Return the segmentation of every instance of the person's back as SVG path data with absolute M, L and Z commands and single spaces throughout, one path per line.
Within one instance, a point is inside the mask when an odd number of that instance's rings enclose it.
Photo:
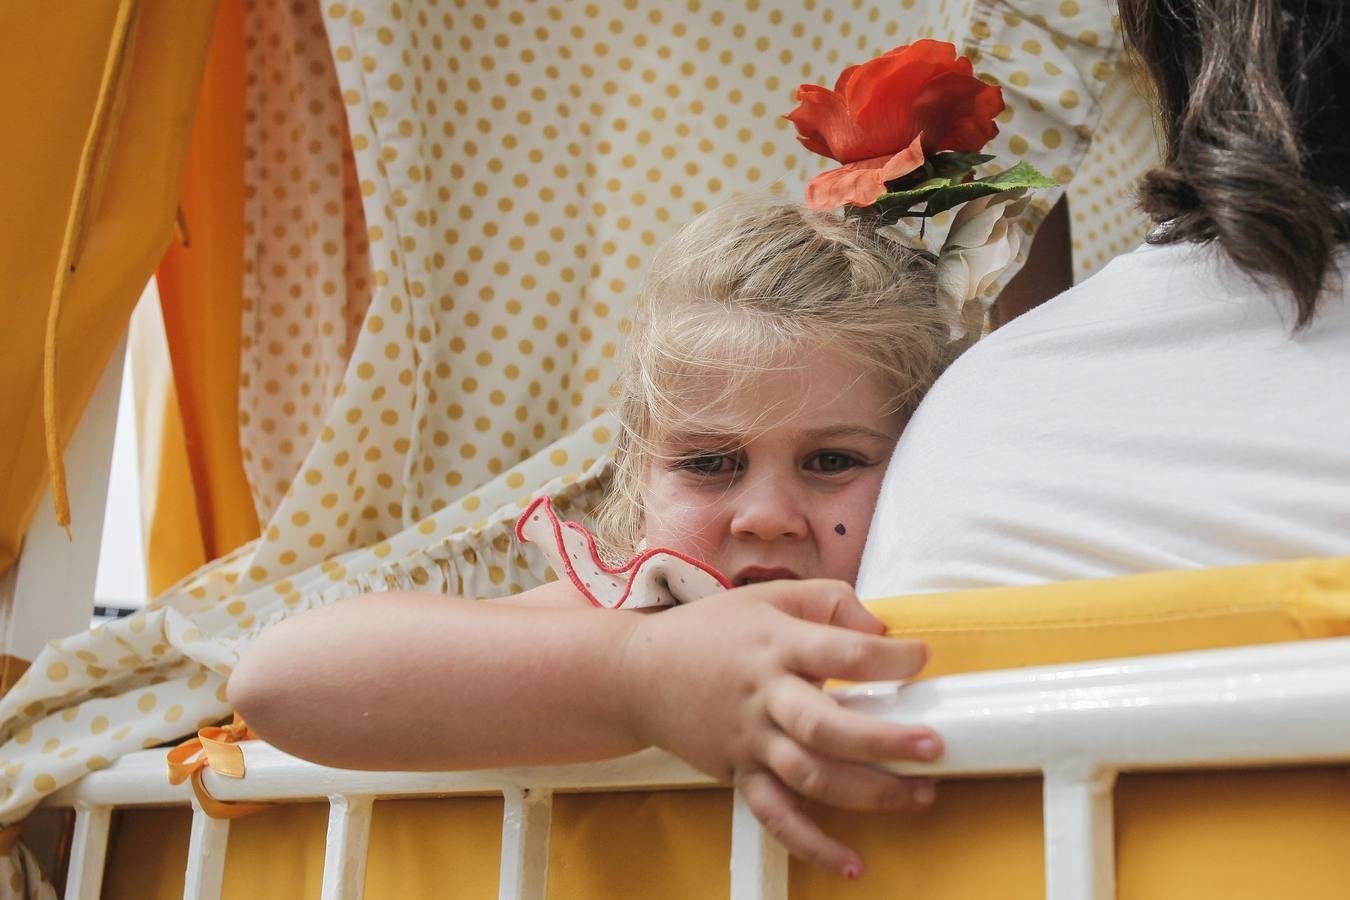
M 1295 0 L 1198 0 L 1189 4 L 1126 0 L 1121 21 L 1158 84 L 1167 149 L 1165 166 L 1144 181 L 1142 203 L 1162 224 L 1152 243 L 1113 262 L 1094 278 L 995 333 L 966 354 L 931 391 L 899 445 L 882 492 L 858 584 L 862 597 L 1025 583 L 1318 555 L 1350 555 L 1350 303 L 1344 151 L 1338 138 L 1347 129 L 1345 19 L 1337 5 Z
M 859 584 L 861 596 L 1021 584 L 1316 555 L 1350 555 L 1350 364 L 1350 302 L 1344 287 L 1327 297 L 1310 327 L 1290 336 L 1291 313 L 1211 248 L 1179 244 L 1144 247 L 1113 262 L 1096 277 L 1001 329 L 953 366 L 928 396 L 900 443 L 875 517 Z

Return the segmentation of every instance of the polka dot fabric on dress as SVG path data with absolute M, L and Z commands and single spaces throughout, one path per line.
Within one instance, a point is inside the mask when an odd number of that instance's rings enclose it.
M 1025 158 L 1067 187 L 1073 223 L 1074 278 L 1085 278 L 1114 256 L 1139 244 L 1147 233 L 1147 220 L 1134 204 L 1134 182 L 1158 161 L 1150 108 L 1135 86 L 1143 82 L 1124 59 L 1114 4 L 1100 0 L 1036 0 L 1014 4 L 1000 0 L 975 0 L 970 6 L 962 47 L 983 77 L 1002 86 L 1007 109 L 999 116 L 1000 133 L 987 152 L 998 154 L 1000 163 Z M 1059 194 L 1037 191 L 1026 228 L 1033 230 Z M 1016 266 L 991 289 L 994 296 L 1015 272 Z
M 228 714 L 225 679 L 255 634 L 296 611 L 360 592 L 400 589 L 484 597 L 520 591 L 552 576 L 538 551 L 512 543 L 511 526 L 532 495 L 549 495 L 561 515 L 584 520 L 604 491 L 614 420 L 601 413 L 634 294 L 654 247 L 695 214 L 736 192 L 775 188 L 796 196 L 828 162 L 804 152 L 784 120 L 798 82 L 832 83 L 840 68 L 921 36 L 946 37 L 980 52 L 978 67 L 1007 86 L 1000 159 L 1023 155 L 1062 177 L 1092 163 L 1104 181 L 1089 188 L 1079 255 L 1092 260 L 1131 226 L 1117 205 L 1120 182 L 1135 170 L 1111 161 L 1137 148 L 1142 118 L 1100 121 L 1116 71 L 1109 15 L 1085 4 L 968 2 L 714 3 L 703 0 L 598 2 L 293 2 L 251 0 L 245 347 L 240 425 L 264 536 L 194 573 L 136 615 L 51 644 L 0 704 L 0 821 L 13 821 L 47 793 L 130 751 L 176 739 Z
M 1136 207 L 1136 184 L 1147 171 L 1159 164 L 1160 158 L 1152 110 L 1135 88 L 1146 77 L 1136 69 L 1129 57 L 1121 57 L 1117 70 L 1101 96 L 1101 114 L 1088 151 L 1068 188 L 1071 216 L 1075 280 L 1083 280 L 1118 255 L 1141 245 L 1152 224 Z

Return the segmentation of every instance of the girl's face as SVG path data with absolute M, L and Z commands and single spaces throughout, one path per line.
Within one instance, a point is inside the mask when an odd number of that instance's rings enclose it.
M 678 550 L 717 568 L 736 585 L 782 578 L 830 578 L 854 582 L 884 471 L 904 423 L 900 414 L 882 414 L 888 398 L 879 379 L 837 351 L 820 350 L 797 361 L 801 368 L 759 376 L 746 390 L 701 412 L 698 428 L 659 439 L 643 480 L 645 538 L 651 546 Z M 710 382 L 706 395 L 716 399 L 721 386 Z

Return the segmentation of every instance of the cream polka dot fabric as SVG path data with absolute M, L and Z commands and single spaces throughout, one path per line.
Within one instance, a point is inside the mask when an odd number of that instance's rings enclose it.
M 0 896 L 17 900 L 56 900 L 57 895 L 54 889 L 46 879 L 36 858 L 27 848 L 20 843 L 6 856 L 0 857 Z
M 995 151 L 1004 163 L 1023 156 L 1065 180 L 1081 167 L 1099 172 L 1073 208 L 1080 273 L 1135 239 L 1140 228 L 1122 204 L 1146 120 L 1110 111 L 1133 102 L 1115 89 L 1117 45 L 1106 8 L 1077 2 L 801 2 L 432 0 L 401 2 L 252 0 L 250 6 L 246 313 L 240 424 L 264 536 L 185 579 L 137 615 L 51 644 L 0 704 L 0 822 L 15 822 L 44 795 L 127 752 L 177 739 L 228 714 L 225 680 L 253 635 L 296 611 L 359 592 L 393 589 L 489 596 L 519 591 L 552 576 L 538 551 L 512 543 L 511 526 L 532 495 L 548 494 L 562 515 L 584 518 L 603 492 L 615 422 L 602 412 L 631 302 L 653 248 L 693 215 L 736 192 L 773 189 L 800 196 L 808 179 L 828 164 L 801 149 L 784 119 L 798 82 L 832 83 L 840 68 L 921 36 L 953 39 L 978 55 L 977 69 L 1005 84 L 1009 105 Z M 338 146 L 350 135 L 350 160 Z
M 1066 186 L 1071 214 L 1075 278 L 1080 280 L 1096 271 L 1111 258 L 1143 242 L 1149 223 L 1134 206 L 1133 185 L 1158 159 L 1150 107 L 1136 87 L 1144 82 L 1124 57 L 1114 5 L 1103 0 L 1041 0 L 1013 3 L 1002 0 L 940 0 L 924 4 L 929 24 L 942 19 L 932 36 L 958 42 L 981 76 L 1002 86 L 1007 107 L 999 117 L 1000 134 L 986 151 L 998 155 L 994 166 L 1025 158 Z M 1037 191 L 1022 226 L 1031 233 L 1058 198 L 1059 191 Z M 1021 262 L 990 288 L 989 297 L 997 296 Z
M 271 519 L 322 426 L 344 373 L 371 296 L 368 251 L 355 169 L 346 135 L 345 110 L 318 6 L 251 0 L 246 7 L 247 49 L 245 147 L 245 251 L 240 386 L 240 430 L 245 464 L 260 522 Z
M 1079 280 L 1090 275 L 1114 257 L 1141 244 L 1151 225 L 1135 205 L 1135 186 L 1141 176 L 1160 162 L 1152 111 L 1137 89 L 1145 77 L 1128 57 L 1121 57 L 1099 100 L 1101 109 L 1088 149 L 1067 188 L 1071 213 L 1075 279 Z

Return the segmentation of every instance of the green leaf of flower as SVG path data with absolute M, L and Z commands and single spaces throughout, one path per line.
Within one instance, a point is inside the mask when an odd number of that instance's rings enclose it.
M 880 196 L 874 204 L 866 208 L 869 214 L 877 216 L 886 224 L 905 216 L 931 216 L 978 197 L 1019 188 L 1041 188 L 1056 187 L 1058 183 L 1040 173 L 1028 162 L 1022 161 L 1000 173 L 971 181 L 953 183 L 951 179 L 932 179 L 917 187 L 901 191 L 889 192 Z M 924 203 L 923 210 L 912 210 L 918 203 Z
M 994 156 L 990 154 L 949 151 L 939 153 L 925 161 L 925 166 L 936 176 L 944 176 L 959 182 L 960 177 L 977 166 L 992 160 Z

